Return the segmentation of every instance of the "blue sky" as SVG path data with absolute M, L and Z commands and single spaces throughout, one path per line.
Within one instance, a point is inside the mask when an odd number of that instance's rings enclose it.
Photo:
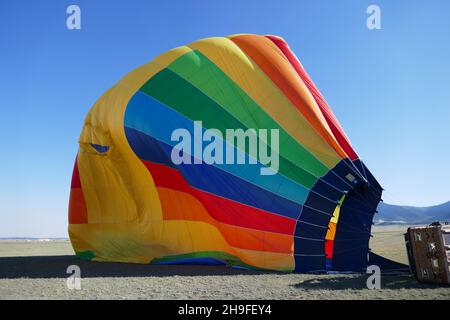
M 68 199 L 73 162 L 77 151 L 77 141 L 85 115 L 97 98 L 129 71 L 167 50 L 205 37 L 243 33 L 276 34 L 286 39 L 324 95 L 360 155 L 385 188 L 384 201 L 395 204 L 432 205 L 450 200 L 450 40 L 450 1 L 367 1 L 363 0 L 325 1 L 213 1 L 209 0 L 189 1 L 108 1 L 104 0 L 86 1 L 10 1 L 0 0 L 0 106 L 1 110 L 0 217 L 0 236 L 66 236 Z M 82 30 L 69 31 L 66 27 L 66 9 L 72 3 L 81 7 Z M 366 9 L 372 3 L 381 7 L 382 30 L 366 29 Z

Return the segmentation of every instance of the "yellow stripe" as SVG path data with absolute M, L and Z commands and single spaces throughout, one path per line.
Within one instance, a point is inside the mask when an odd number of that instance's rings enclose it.
M 158 195 L 152 177 L 130 147 L 127 141 L 124 130 L 124 115 L 127 104 L 135 92 L 152 76 L 167 66 L 177 58 L 191 49 L 184 47 L 180 47 L 167 52 L 156 58 L 151 62 L 132 71 L 100 98 L 88 113 L 79 141 L 80 145 L 78 159 L 78 163 L 82 188 L 86 200 L 89 224 L 76 226 L 71 224 L 69 230 L 75 250 L 94 250 L 97 254 L 102 255 L 108 252 L 108 245 L 119 246 L 121 242 L 119 236 L 128 239 L 125 243 L 138 243 L 144 247 L 149 246 L 152 241 L 159 244 L 158 238 L 161 234 L 155 228 L 157 221 L 162 222 L 162 211 Z M 90 145 L 91 143 L 110 146 L 110 150 L 105 154 L 98 154 Z M 153 250 L 152 255 L 156 257 L 161 252 L 165 254 L 165 250 Z M 114 230 L 109 237 L 108 230 Z M 115 251 L 120 256 L 120 249 Z
M 229 246 L 216 227 L 204 222 L 172 220 L 170 221 L 157 221 L 147 228 L 146 233 L 142 234 L 142 227 L 137 224 L 101 224 L 71 225 L 71 239 L 76 251 L 92 250 L 96 252 L 95 261 L 112 261 L 142 263 L 149 263 L 155 258 L 172 255 L 191 253 L 195 251 L 221 251 L 238 257 L 246 264 L 265 269 L 282 270 L 294 270 L 294 257 L 290 254 L 254 251 L 242 249 Z M 83 241 L 78 235 L 82 233 L 87 241 Z M 136 234 L 141 234 L 139 239 Z
M 283 271 L 293 271 L 295 266 L 295 262 L 294 258 L 292 254 L 277 253 L 271 252 L 262 252 L 235 248 L 235 251 L 239 254 L 237 254 L 241 259 L 245 263 L 264 269 L 276 270 Z
M 341 198 L 338 204 L 335 208 L 333 214 L 331 218 L 328 226 L 328 230 L 326 236 L 326 240 L 334 240 L 336 231 L 336 229 L 338 222 L 340 213 L 340 209 L 342 204 L 344 200 L 346 195 L 344 194 Z
M 304 117 L 292 104 L 284 94 L 280 91 L 260 68 L 257 64 L 244 54 L 236 44 L 227 38 L 208 38 L 193 43 L 188 46 L 194 50 L 198 50 L 212 61 L 252 98 L 259 106 L 295 139 L 329 168 L 334 167 L 341 159 L 334 149 L 328 144 L 323 139 L 315 130 Z M 315 102 L 311 101 L 311 104 L 315 106 L 319 110 Z

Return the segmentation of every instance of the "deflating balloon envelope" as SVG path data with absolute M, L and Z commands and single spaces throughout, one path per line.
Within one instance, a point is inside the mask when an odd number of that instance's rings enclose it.
M 346 271 L 364 271 L 367 266 L 368 246 L 373 215 L 381 198 L 382 188 L 358 156 L 327 103 L 285 41 L 280 37 L 244 34 L 204 39 L 166 52 L 128 74 L 102 96 L 88 113 L 79 140 L 79 149 L 73 172 L 69 209 L 69 231 L 71 242 L 78 256 L 92 260 L 163 264 L 226 264 L 245 268 L 305 272 Z

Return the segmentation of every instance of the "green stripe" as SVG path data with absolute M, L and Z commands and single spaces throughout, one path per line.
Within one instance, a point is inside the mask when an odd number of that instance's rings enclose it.
M 330 170 L 302 145 L 294 139 L 276 122 L 250 97 L 231 79 L 219 68 L 198 50 L 184 54 L 169 65 L 169 68 L 198 88 L 205 94 L 216 102 L 241 122 L 248 128 L 280 129 L 280 154 L 301 168 L 305 169 L 316 177 L 320 177 L 326 174 Z
M 246 130 L 248 128 L 206 95 L 169 69 L 163 69 L 144 84 L 140 90 L 158 100 L 192 120 L 202 120 L 202 123 L 205 128 L 215 128 L 221 131 L 225 138 L 225 129 L 241 129 Z M 300 168 L 284 158 L 280 147 L 279 173 L 308 188 L 312 188 L 316 180 L 315 176 Z M 253 157 L 258 158 L 258 154 L 252 154 Z M 280 145 L 283 143 L 280 133 Z M 249 147 L 244 151 L 249 152 Z
M 80 259 L 87 260 L 91 260 L 96 256 L 94 251 L 90 250 L 86 250 L 84 251 L 80 251 L 76 252 L 76 256 L 80 258 Z

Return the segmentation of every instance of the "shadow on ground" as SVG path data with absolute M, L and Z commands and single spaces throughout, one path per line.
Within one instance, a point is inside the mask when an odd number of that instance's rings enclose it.
M 234 275 L 243 274 L 248 275 L 265 273 L 266 272 L 233 269 L 226 266 L 184 265 L 182 267 L 175 265 L 157 265 L 107 262 L 93 262 L 81 260 L 73 255 L 66 255 L 62 256 L 38 256 L 16 257 L 0 257 L 0 279 L 35 278 L 68 278 L 66 271 L 68 266 L 72 265 L 76 265 L 80 267 L 83 278 L 103 277 L 145 277 L 188 276 L 213 276 Z
M 340 275 L 337 277 L 309 279 L 293 285 L 296 289 L 323 290 L 356 290 L 367 289 L 367 283 L 368 275 L 363 274 L 359 275 L 351 274 L 353 275 Z M 445 285 L 426 284 L 418 282 L 412 275 L 406 274 L 401 274 L 397 275 L 393 274 L 386 274 L 381 276 L 381 288 L 386 290 L 393 289 L 395 290 L 400 289 L 432 289 L 434 288 L 449 287 Z
M 81 270 L 81 277 L 86 278 L 111 277 L 159 277 L 182 276 L 215 276 L 281 274 L 276 272 L 267 272 L 233 269 L 226 266 L 184 265 L 160 265 L 102 262 L 93 262 L 82 260 L 73 255 L 65 255 L 61 256 L 46 256 L 0 257 L 0 279 L 39 278 L 49 279 L 54 278 L 68 278 L 66 271 L 68 266 L 73 265 L 79 266 Z M 314 275 L 305 275 L 306 280 L 292 285 L 295 289 L 310 290 L 357 290 L 366 289 L 367 274 Z M 399 274 L 397 275 L 382 275 L 381 284 L 383 289 L 417 289 L 438 288 L 443 286 L 418 283 L 410 274 Z

